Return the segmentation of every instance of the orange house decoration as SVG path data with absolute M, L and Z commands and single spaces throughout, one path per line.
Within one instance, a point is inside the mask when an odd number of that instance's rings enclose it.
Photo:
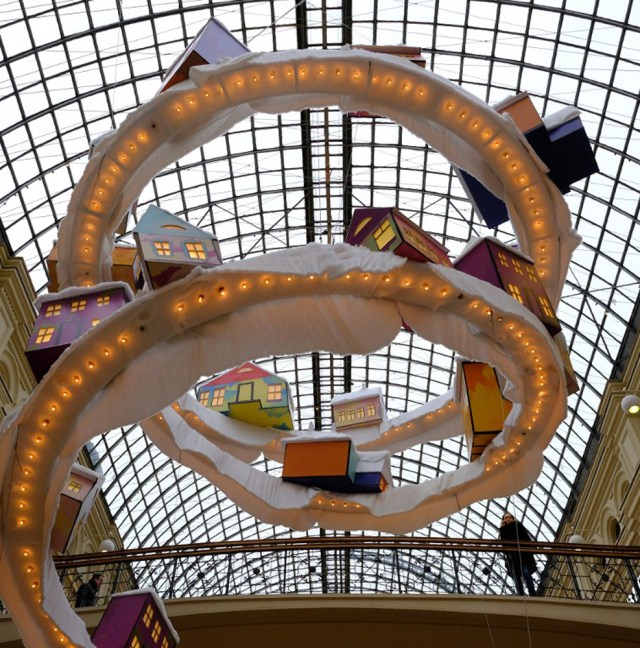
M 345 240 L 349 244 L 356 246 L 363 246 L 375 251 L 388 251 L 417 262 L 430 262 L 451 267 L 452 263 L 445 247 L 428 234 L 418 227 L 395 207 L 387 208 L 368 207 L 355 209 L 352 218 Z
M 371 388 L 336 396 L 332 399 L 331 403 L 335 428 L 339 431 L 381 423 L 385 417 L 385 409 L 381 390 L 377 388 Z
M 142 280 L 140 264 L 137 260 L 137 248 L 134 246 L 115 244 L 112 254 L 112 260 L 111 273 L 113 281 L 127 283 L 134 292 L 138 289 Z M 46 261 L 49 279 L 47 288 L 50 293 L 57 292 L 59 288 L 57 273 L 58 253 L 57 242 L 52 249 Z
M 196 267 L 214 267 L 222 263 L 218 241 L 214 236 L 154 205 L 150 205 L 133 231 L 145 283 L 152 288 L 156 289 L 186 276 Z
M 263 427 L 269 427 L 285 430 L 293 430 L 293 406 L 290 386 L 286 380 L 251 362 L 247 362 L 240 366 L 224 373 L 202 385 L 198 391 L 198 399 L 201 404 L 230 418 Z
M 74 464 L 72 468 L 64 489 L 60 496 L 59 506 L 51 533 L 51 549 L 58 552 L 64 552 L 77 529 L 86 519 L 104 480 L 102 475 L 78 464 Z
M 295 483 L 328 491 L 343 493 L 379 493 L 385 491 L 390 481 L 389 458 L 387 452 L 357 452 L 351 438 L 346 435 L 342 436 L 332 435 L 328 437 L 308 437 L 283 440 L 284 448 L 284 458 L 282 476 L 283 481 Z
M 465 361 L 459 361 L 456 382 L 456 401 L 460 404 L 465 438 L 467 447 L 469 460 L 473 461 L 481 456 L 486 447 L 503 429 L 504 422 L 512 406 L 511 402 L 503 398 L 497 373 L 494 368 L 485 363 Z
M 455 260 L 454 265 L 456 269 L 481 279 L 504 290 L 538 317 L 552 336 L 560 332 L 561 328 L 553 307 L 539 278 L 533 262 L 517 250 L 504 244 L 497 239 L 490 237 L 473 240 Z
M 168 617 L 164 605 L 154 589 L 147 588 L 112 595 L 108 605 L 91 639 L 96 648 L 175 648 L 179 642 L 179 637 Z
M 189 70 L 194 66 L 217 63 L 227 58 L 233 58 L 250 52 L 246 45 L 240 41 L 219 21 L 214 18 L 210 18 L 186 49 L 171 66 L 163 79 L 160 92 L 164 91 L 176 84 L 189 78 Z

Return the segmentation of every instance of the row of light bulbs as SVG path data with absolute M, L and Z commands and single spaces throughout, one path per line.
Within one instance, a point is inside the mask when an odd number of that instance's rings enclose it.
M 155 107 L 143 111 L 134 123 L 113 136 L 93 179 L 82 179 L 88 198 L 82 202 L 86 208 L 68 216 L 80 221 L 79 233 L 71 248 L 75 250 L 75 259 L 83 268 L 90 267 L 82 283 L 90 285 L 96 281 L 107 225 L 120 196 L 127 190 L 129 181 L 147 158 L 190 122 L 201 120 L 204 114 L 277 92 L 273 89 L 267 92 L 263 86 L 278 87 L 291 82 L 300 92 L 330 92 L 338 79 L 364 85 L 362 89 L 375 99 L 398 103 L 397 92 L 413 93 L 410 103 L 403 97 L 402 106 L 406 111 L 408 103 L 418 113 L 461 135 L 470 145 L 483 153 L 504 182 L 513 201 L 522 215 L 527 241 L 521 242 L 525 249 L 529 246 L 542 278 L 547 278 L 549 262 L 558 254 L 554 246 L 553 204 L 543 184 L 542 175 L 529 157 L 522 143 L 506 129 L 504 120 L 490 108 L 477 105 L 458 92 L 418 70 L 414 71 L 376 62 L 369 71 L 369 58 L 355 57 L 354 61 L 336 60 L 335 55 L 332 60 L 304 61 L 254 64 L 242 70 L 217 68 L 201 87 L 163 93 L 153 100 Z M 60 259 L 61 266 L 68 261 Z

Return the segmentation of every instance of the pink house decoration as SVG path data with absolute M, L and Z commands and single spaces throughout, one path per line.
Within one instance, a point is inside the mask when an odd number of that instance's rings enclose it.
M 381 390 L 377 388 L 370 388 L 336 396 L 331 401 L 335 430 L 339 431 L 381 423 L 385 417 L 385 409 Z
M 172 65 L 166 73 L 159 92 L 163 92 L 172 86 L 188 78 L 190 68 L 194 66 L 217 63 L 227 58 L 235 58 L 251 51 L 240 41 L 219 21 L 214 18 L 210 18 L 186 49 Z
M 293 430 L 293 406 L 290 387 L 287 381 L 251 362 L 247 362 L 242 365 L 218 376 L 202 385 L 198 391 L 198 398 L 200 403 L 231 418 L 263 427 L 269 427 L 285 430 Z
M 113 282 L 85 288 L 71 288 L 58 293 L 40 296 L 36 301 L 38 315 L 31 335 L 28 341 L 25 353 L 34 375 L 39 382 L 63 351 L 84 333 L 129 302 L 132 298 L 132 292 L 127 284 Z
M 75 532 L 86 519 L 104 480 L 102 475 L 79 464 L 75 464 L 72 468 L 64 489 L 61 494 L 59 506 L 51 533 L 51 550 L 64 553 Z
M 153 588 L 146 588 L 112 595 L 108 605 L 91 639 L 96 648 L 175 648 L 179 642 L 179 637 L 168 617 L 163 603 Z
M 156 289 L 186 276 L 196 267 L 213 267 L 222 263 L 218 241 L 214 236 L 154 205 L 150 205 L 133 231 L 137 247 L 145 283 L 152 288 Z
M 578 391 L 579 387 L 575 373 L 573 369 L 564 337 L 553 307 L 539 278 L 533 262 L 514 248 L 505 245 L 497 239 L 490 237 L 473 240 L 454 262 L 454 268 L 484 280 L 504 290 L 534 313 L 546 327 L 558 348 L 564 366 L 565 378 L 568 394 L 572 394 Z
M 418 227 L 395 207 L 387 208 L 366 207 L 354 209 L 351 223 L 344 241 L 352 245 L 366 247 L 374 251 L 388 251 L 411 260 L 421 262 L 427 261 L 451 267 L 452 263 L 448 256 L 446 248 L 428 234 Z

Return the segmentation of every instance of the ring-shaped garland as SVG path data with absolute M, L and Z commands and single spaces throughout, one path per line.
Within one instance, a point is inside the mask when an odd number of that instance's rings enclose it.
M 60 226 L 58 275 L 61 286 L 93 284 L 110 280 L 112 235 L 130 205 L 158 172 L 201 144 L 227 132 L 236 123 L 256 112 L 278 113 L 334 104 L 346 111 L 362 109 L 387 116 L 430 143 L 450 161 L 469 171 L 497 196 L 505 200 L 521 251 L 533 259 L 550 300 L 557 307 L 571 254 L 580 240 L 572 228 L 569 210 L 559 190 L 547 176 L 545 167 L 510 120 L 460 87 L 401 58 L 357 50 L 325 51 L 306 50 L 290 52 L 249 54 L 219 66 L 200 66 L 192 69 L 190 79 L 160 94 L 131 113 L 117 130 L 99 142 L 70 201 L 68 214 Z
M 62 285 L 89 285 L 109 279 L 111 236 L 129 204 L 158 170 L 255 111 L 279 112 L 313 106 L 337 105 L 346 110 L 362 108 L 388 116 L 427 140 L 451 160 L 474 174 L 508 205 L 520 247 L 534 259 L 551 300 L 557 304 L 571 252 L 577 243 L 566 205 L 513 125 L 469 94 L 438 77 L 395 58 L 356 52 L 304 52 L 250 55 L 218 67 L 193 68 L 190 80 L 141 107 L 113 134 L 100 143 L 72 197 L 68 215 L 61 226 L 59 275 Z M 3 532 L 0 565 L 4 597 L 27 645 L 91 645 L 84 627 L 64 599 L 47 546 L 59 492 L 80 446 L 97 433 L 148 416 L 184 391 L 201 374 L 195 364 L 187 382 L 173 368 L 171 386 L 138 399 L 143 411 L 116 408 L 110 397 L 132 393 L 119 387 L 136 374 L 140 356 L 160 344 L 164 350 L 192 341 L 179 333 L 228 314 L 229 293 L 219 285 L 205 298 L 209 283 L 234 281 L 235 273 L 257 277 L 254 292 L 238 298 L 233 311 L 259 308 L 274 301 L 274 280 L 264 284 L 265 271 L 279 278 L 289 256 L 279 256 L 277 268 L 245 261 L 180 282 L 135 301 L 85 335 L 64 354 L 21 410 L 4 422 L 0 439 L 1 456 L 7 457 L 3 477 Z M 566 409 L 566 394 L 556 350 L 540 323 L 511 298 L 484 283 L 449 269 L 381 261 L 380 256 L 340 246 L 324 250 L 317 261 L 318 273 L 300 272 L 300 260 L 292 267 L 278 299 L 297 300 L 324 292 L 395 303 L 401 316 L 418 333 L 433 340 L 434 321 L 444 343 L 468 356 L 490 362 L 510 378 L 520 396 L 493 447 L 478 461 L 436 479 L 425 489 L 419 484 L 399 509 L 399 488 L 382 497 L 356 496 L 349 501 L 324 503 L 297 490 L 287 508 L 300 526 L 318 521 L 326 527 L 345 528 L 345 515 L 368 516 L 367 527 L 402 531 L 406 516 L 419 517 L 426 523 L 483 497 L 514 492 L 535 480 L 542 465 L 540 450 L 549 442 Z M 165 432 L 162 443 L 199 471 L 223 473 L 201 442 L 183 449 Z M 330 342 L 305 334 L 305 344 L 344 353 L 372 351 L 381 344 Z M 153 325 L 163 318 L 149 315 L 155 309 L 177 308 L 175 300 L 192 299 L 196 290 L 201 308 L 183 308 L 167 328 Z M 207 366 L 208 373 L 279 347 L 272 339 L 268 349 L 245 345 L 245 357 Z M 102 353 L 105 360 L 87 374 L 85 358 Z M 336 511 L 333 506 L 353 502 L 359 509 Z M 255 492 L 245 496 L 247 511 L 255 505 Z M 301 351 L 286 335 L 282 347 Z M 432 309 L 426 321 L 420 309 Z
M 194 273 L 185 279 L 135 300 L 88 332 L 63 354 L 19 413 L 3 426 L 0 450 L 11 458 L 3 476 L 3 548 L 0 566 L 3 594 L 27 646 L 55 645 L 91 645 L 82 622 L 66 604 L 48 548 L 58 497 L 78 449 L 95 435 L 152 415 L 185 391 L 205 370 L 218 371 L 265 353 L 293 353 L 322 348 L 338 353 L 367 353 L 392 340 L 404 319 L 414 331 L 461 353 L 493 364 L 510 380 L 518 397 L 501 433 L 480 459 L 425 483 L 392 489 L 380 495 L 357 495 L 320 502 L 314 490 L 285 483 L 265 473 L 258 480 L 262 492 L 245 488 L 242 478 L 250 468 L 201 438 L 177 439 L 159 426 L 156 441 L 161 449 L 205 475 L 217 473 L 221 487 L 240 484 L 234 498 L 251 513 L 302 529 L 317 522 L 326 528 L 371 528 L 394 532 L 416 528 L 480 499 L 513 493 L 535 480 L 542 466 L 541 450 L 551 439 L 567 408 L 563 372 L 554 344 L 542 325 L 529 311 L 499 289 L 451 268 L 408 262 L 395 257 L 345 245 L 331 246 L 311 245 Z M 307 320 L 308 308 L 314 315 L 327 310 L 330 316 Z M 278 319 L 289 312 L 301 313 L 299 319 Z M 347 309 L 346 296 L 354 301 Z

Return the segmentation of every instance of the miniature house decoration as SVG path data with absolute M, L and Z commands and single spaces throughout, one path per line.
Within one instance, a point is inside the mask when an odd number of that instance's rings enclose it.
M 25 353 L 34 375 L 39 382 L 63 351 L 85 332 L 116 311 L 132 299 L 132 292 L 127 284 L 113 282 L 93 287 L 68 289 L 60 293 L 39 296 L 36 302 L 38 314 L 31 336 L 28 341 Z
M 542 119 L 527 92 L 523 92 L 494 105 L 494 109 L 501 113 L 506 113 L 523 133 L 529 144 L 549 169 L 549 177 L 563 193 L 568 193 L 571 184 L 598 172 L 598 167 L 587 136 L 577 110 L 569 107 Z M 454 167 L 465 191 L 476 212 L 480 215 L 488 226 L 495 227 L 507 221 L 509 217 L 505 203 L 491 192 L 476 179 L 464 170 Z
M 352 220 L 344 241 L 352 245 L 366 247 L 374 251 L 388 251 L 411 260 L 421 262 L 428 261 L 450 267 L 452 264 L 445 248 L 431 236 L 418 227 L 395 207 L 389 208 L 356 208 L 353 213 Z
M 113 281 L 123 282 L 129 285 L 134 292 L 139 288 L 141 277 L 141 270 L 139 262 L 137 258 L 137 248 L 133 246 L 120 244 L 116 244 L 113 249 L 112 256 L 111 275 Z M 59 288 L 57 273 L 58 253 L 57 243 L 52 249 L 46 261 L 49 279 L 47 287 L 50 293 L 57 292 Z
M 235 58 L 251 51 L 240 41 L 219 21 L 211 17 L 187 48 L 171 66 L 163 79 L 161 88 L 159 92 L 165 91 L 174 85 L 188 78 L 191 67 L 201 65 L 218 63 L 226 58 Z
M 108 605 L 91 639 L 96 648 L 175 648 L 179 642 L 179 637 L 167 616 L 164 604 L 153 588 L 146 588 L 112 595 Z
M 333 427 L 335 434 L 309 435 L 283 441 L 285 448 L 282 478 L 286 481 L 337 492 L 350 493 L 382 493 L 392 482 L 390 470 L 389 456 L 387 452 L 369 452 L 356 450 L 356 439 L 361 443 L 377 438 L 380 434 L 380 424 L 387 418 L 381 388 L 369 388 L 336 396 L 331 401 L 334 420 Z
M 468 453 L 469 460 L 473 461 L 481 456 L 488 444 L 502 431 L 505 420 L 511 408 L 511 403 L 503 398 L 497 373 L 495 369 L 486 363 L 463 361 L 458 361 L 456 380 L 456 398 L 461 408 L 464 432 Z
M 456 269 L 476 277 L 504 290 L 538 317 L 552 336 L 560 332 L 561 328 L 552 305 L 540 280 L 533 262 L 527 257 L 514 248 L 510 247 L 493 237 L 484 237 L 471 241 L 453 263 Z
M 133 231 L 137 247 L 145 282 L 151 288 L 156 289 L 187 276 L 196 266 L 211 267 L 222 264 L 218 240 L 212 235 L 154 205 L 150 205 Z
M 471 241 L 454 262 L 454 268 L 484 280 L 504 290 L 530 310 L 541 320 L 553 338 L 564 364 L 565 378 L 568 394 L 576 393 L 579 387 L 557 316 L 542 284 L 532 261 L 514 248 L 505 245 L 497 239 L 489 237 Z
M 338 431 L 380 423 L 385 417 L 384 405 L 381 388 L 370 388 L 335 396 L 331 401 L 332 410 L 335 428 Z
M 324 435 L 319 437 L 309 436 L 283 440 L 285 450 L 282 474 L 283 481 L 340 493 L 379 493 L 385 491 L 390 482 L 389 455 L 385 452 L 357 452 L 351 438 L 345 435 Z
M 61 494 L 59 506 L 51 533 L 51 549 L 58 552 L 63 552 L 67 549 L 68 545 L 74 534 L 87 517 L 104 480 L 103 475 L 78 464 L 74 464 Z
M 291 390 L 287 381 L 251 362 L 247 362 L 242 365 L 218 376 L 202 385 L 197 392 L 200 403 L 213 410 L 235 419 L 263 427 L 269 427 L 285 430 L 293 430 L 292 414 L 293 410 Z

